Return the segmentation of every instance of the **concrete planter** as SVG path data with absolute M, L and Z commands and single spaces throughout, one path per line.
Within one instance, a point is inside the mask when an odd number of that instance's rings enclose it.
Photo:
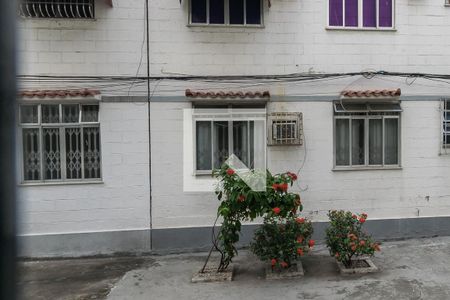
M 203 272 L 200 271 L 194 274 L 191 280 L 191 282 L 195 283 L 202 282 L 212 282 L 233 281 L 234 268 L 231 264 L 224 272 L 217 272 L 217 267 L 207 266 Z
M 336 261 L 339 268 L 341 274 L 343 275 L 360 274 L 364 274 L 378 272 L 378 269 L 374 264 L 369 258 L 360 258 L 352 260 L 354 267 L 350 268 L 345 267 L 343 263 L 338 261 Z
M 272 269 L 272 267 L 270 263 L 269 262 L 266 266 L 266 279 L 269 280 L 290 279 L 303 277 L 304 273 L 301 261 L 299 259 L 296 263 L 292 264 L 289 268 L 285 269 L 281 268 L 276 268 Z

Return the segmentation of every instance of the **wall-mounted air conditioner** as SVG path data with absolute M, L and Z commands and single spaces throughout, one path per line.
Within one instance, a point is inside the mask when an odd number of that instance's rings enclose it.
M 296 112 L 276 112 L 268 115 L 268 145 L 303 145 L 303 124 L 302 113 Z

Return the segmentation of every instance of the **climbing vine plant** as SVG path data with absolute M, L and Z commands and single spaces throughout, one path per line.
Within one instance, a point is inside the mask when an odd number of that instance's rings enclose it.
M 294 217 L 298 210 L 302 211 L 302 207 L 299 194 L 288 192 L 288 188 L 297 180 L 297 175 L 290 172 L 272 175 L 268 170 L 266 176 L 266 191 L 253 191 L 235 171 L 224 164 L 220 169 L 214 170 L 213 175 L 219 179 L 219 184 L 220 188 L 216 191 L 217 198 L 221 202 L 218 208 L 218 217 L 223 219 L 221 227 L 217 236 L 213 238 L 214 246 L 221 255 L 221 260 L 218 269 L 219 272 L 224 271 L 232 261 L 233 257 L 237 254 L 236 244 L 239 240 L 242 221 L 251 221 L 258 217 L 276 214 L 279 218 Z

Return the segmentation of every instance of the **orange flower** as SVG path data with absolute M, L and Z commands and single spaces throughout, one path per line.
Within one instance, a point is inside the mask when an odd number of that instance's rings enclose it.
M 302 243 L 303 241 L 303 236 L 299 236 L 298 238 L 297 236 L 297 241 L 298 243 Z
M 297 250 L 297 254 L 301 256 L 303 255 L 303 249 L 299 248 Z
M 230 167 L 229 170 L 228 168 L 226 172 L 227 174 L 227 175 L 231 176 L 232 175 L 236 172 L 232 169 Z
M 299 224 L 303 224 L 305 221 L 305 219 L 303 218 L 296 218 L 296 222 Z
M 366 221 L 365 218 L 361 217 L 360 216 L 359 221 L 360 223 L 364 223 Z
M 271 210 L 275 213 L 274 214 L 278 215 L 281 211 L 282 210 L 278 207 L 276 207 Z
M 311 249 L 315 244 L 315 240 L 311 240 L 313 239 L 309 240 L 308 244 Z
M 280 263 L 281 267 L 286 268 L 288 267 L 288 263 L 283 261 Z
M 357 249 L 356 245 L 352 245 L 354 246 L 351 246 L 351 250 L 354 251 L 356 251 L 356 247 Z
M 357 219 L 357 217 L 354 213 L 352 216 L 352 218 Z
M 271 258 L 271 265 L 274 266 L 276 265 L 277 261 L 274 257 L 272 260 Z
M 365 246 L 366 242 L 365 240 L 361 240 L 359 244 L 361 246 Z

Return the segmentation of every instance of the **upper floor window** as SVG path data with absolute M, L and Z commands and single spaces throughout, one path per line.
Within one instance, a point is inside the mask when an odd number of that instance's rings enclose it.
M 262 0 L 190 0 L 190 23 L 193 24 L 218 25 L 262 25 Z
M 392 29 L 394 26 L 394 0 L 329 0 L 328 17 L 328 24 L 330 27 L 345 28 L 376 29 Z
M 334 125 L 335 131 L 334 135 L 335 141 L 335 169 L 381 168 L 388 167 L 400 167 L 400 113 L 401 109 L 399 104 L 350 104 L 342 105 L 339 101 L 333 104 L 335 109 Z
M 98 116 L 99 106 L 95 104 L 24 104 L 20 106 L 20 120 L 22 148 L 22 158 L 23 182 L 68 181 L 72 180 L 97 179 L 101 178 L 100 130 Z
M 94 19 L 94 0 L 63 0 L 65 1 L 57 0 L 21 0 L 19 6 L 19 14 L 24 17 L 31 18 L 57 18 L 80 19 Z

